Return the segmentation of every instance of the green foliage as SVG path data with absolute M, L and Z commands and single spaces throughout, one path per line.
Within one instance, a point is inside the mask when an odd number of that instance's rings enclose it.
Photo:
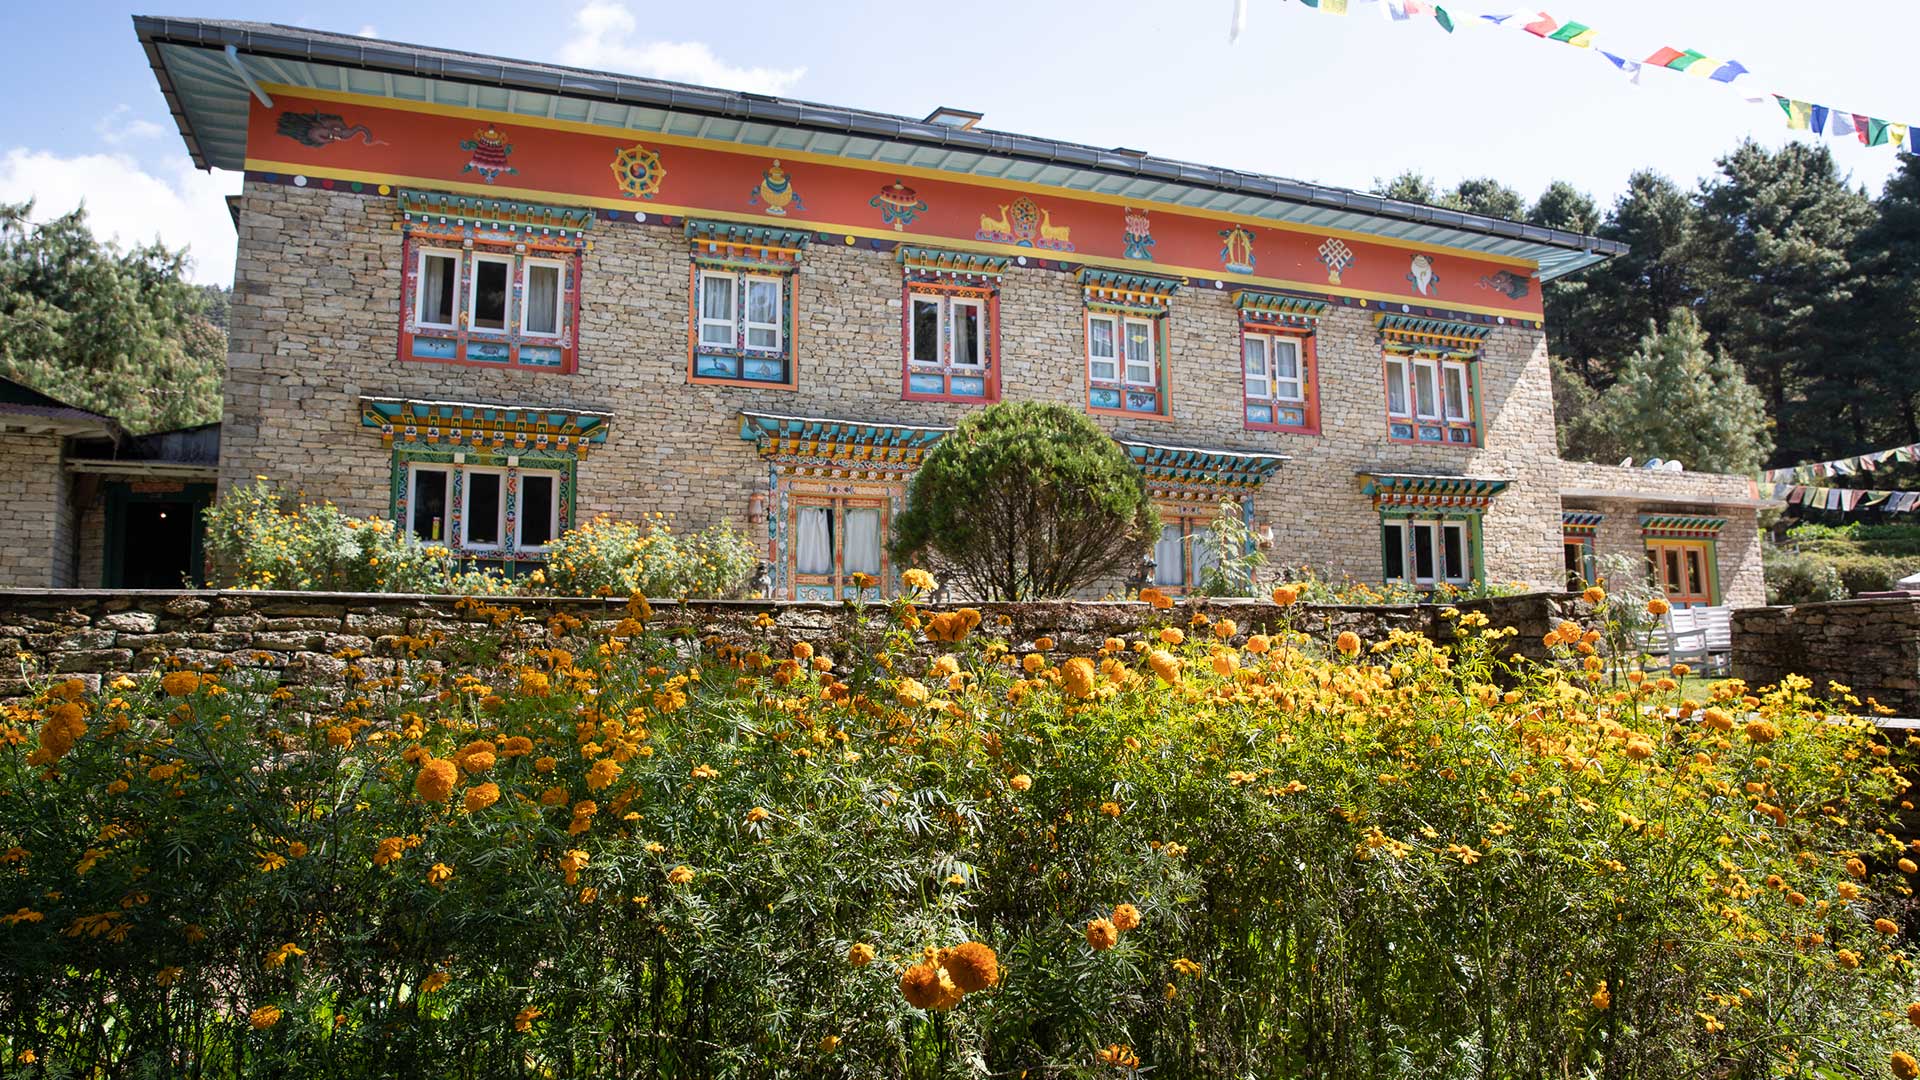
M 109 415 L 136 433 L 195 425 L 219 419 L 226 350 L 226 331 L 208 319 L 208 297 L 185 279 L 186 253 L 146 244 L 124 252 L 93 237 L 82 208 L 39 225 L 31 219 L 32 204 L 0 204 L 0 374 L 78 407 Z
M 1142 478 L 1123 450 L 1082 412 L 1056 404 L 1021 402 L 997 404 L 967 416 L 928 454 L 910 486 L 907 508 L 895 519 L 891 550 L 902 564 L 930 557 L 935 569 L 956 581 L 971 597 L 1004 600 L 1061 597 L 1106 578 L 1131 576 L 1158 531 L 1158 515 L 1146 494 Z
M 1462 586 L 1440 581 L 1431 590 L 1420 589 L 1408 584 L 1359 580 L 1344 574 L 1333 574 L 1309 565 L 1281 567 L 1277 581 L 1297 588 L 1299 602 L 1349 606 L 1401 605 L 1451 602 L 1512 595 L 1531 591 L 1531 587 L 1521 582 L 1506 583 L 1475 581 Z
M 1669 315 L 1664 329 L 1650 323 L 1638 348 L 1621 365 L 1616 383 L 1597 398 L 1582 400 L 1576 395 L 1566 408 L 1584 410 L 1572 420 L 1565 432 L 1569 454 L 1603 462 L 1621 455 L 1677 459 L 1695 471 L 1749 473 L 1758 470 L 1770 449 L 1765 408 L 1758 392 L 1743 379 L 1739 369 L 1723 351 L 1709 351 L 1707 336 L 1691 311 L 1678 308 Z
M 1354 1080 L 1877 1076 L 1915 1037 L 1902 1011 L 1917 991 L 1900 924 L 1910 914 L 1890 828 L 1912 759 L 1797 681 L 1765 694 L 1726 682 L 1704 710 L 1654 680 L 1610 696 L 1560 629 L 1559 664 L 1504 667 L 1484 614 L 1457 614 L 1445 649 L 1412 634 L 1356 644 L 1348 656 L 1297 633 L 1251 639 L 1230 624 L 1149 627 L 1091 671 L 1036 651 L 1023 671 L 1004 662 L 1011 644 L 968 636 L 937 661 L 916 652 L 906 606 L 894 608 L 878 665 L 823 672 L 772 636 L 718 649 L 623 625 L 547 642 L 479 601 L 459 642 L 401 638 L 390 656 L 350 657 L 344 695 L 277 685 L 264 673 L 142 675 L 101 689 L 57 683 L 0 713 L 0 943 L 0 1056 L 32 1075 L 336 1078 L 856 1078 L 1119 1077 L 1095 1052 L 1118 1044 L 1153 1077 Z M 997 952 L 999 981 L 931 1014 L 902 999 L 900 975 L 925 954 L 973 940 Z M 1086 927 L 1126 903 L 1142 918 L 1109 949 L 1093 949 Z M 456 658 L 479 638 L 499 660 L 465 667 Z
M 1770 605 L 1786 605 L 1846 599 L 1850 594 L 1831 560 L 1823 556 L 1766 543 L 1763 549 L 1763 564 L 1767 601 Z
M 1602 389 L 1612 382 L 1615 366 L 1637 346 L 1649 323 L 1665 319 L 1671 310 L 1691 305 L 1698 292 L 1690 256 L 1694 222 L 1694 207 L 1687 194 L 1665 176 L 1642 170 L 1629 177 L 1628 187 L 1595 229 L 1597 236 L 1626 243 L 1628 250 L 1592 268 L 1547 285 L 1543 293 L 1550 350 L 1590 385 Z
M 1214 563 L 1208 567 L 1195 592 L 1207 596 L 1252 596 L 1260 573 L 1268 561 L 1261 540 L 1248 525 L 1242 504 L 1236 499 L 1222 499 L 1209 526 L 1208 532 L 1214 551 Z
M 551 545 L 544 577 L 551 590 L 562 595 L 591 595 L 724 598 L 738 595 L 753 571 L 758 551 L 750 539 L 726 522 L 689 534 L 677 534 L 663 517 L 653 517 L 642 526 L 601 516 L 564 533 Z

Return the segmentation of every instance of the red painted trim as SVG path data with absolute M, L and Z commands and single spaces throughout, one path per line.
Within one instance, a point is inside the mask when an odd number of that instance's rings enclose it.
M 1479 406 L 1477 389 L 1478 377 L 1478 359 L 1465 362 L 1469 382 L 1469 397 L 1475 411 L 1475 418 L 1466 424 L 1440 419 L 1430 421 L 1396 416 L 1384 410 L 1390 399 L 1387 395 L 1391 384 L 1385 373 L 1387 362 L 1396 359 L 1409 366 L 1409 380 L 1406 389 L 1409 414 L 1417 411 L 1411 366 L 1415 357 L 1383 353 L 1380 371 L 1383 410 L 1388 426 L 1388 442 L 1398 445 L 1467 449 L 1481 449 L 1483 435 L 1478 417 Z M 1434 441 L 1395 437 L 1391 433 L 1393 423 L 1404 423 L 1417 428 L 1421 426 L 1437 426 L 1447 430 L 1466 429 L 1473 435 L 1472 442 Z M 1437 370 L 1435 393 L 1443 415 L 1445 410 L 1443 370 Z
M 798 377 L 799 313 L 797 307 L 797 274 L 793 267 L 770 271 L 763 276 L 780 277 L 784 282 L 788 333 L 785 341 L 787 378 L 780 382 L 702 376 L 695 374 L 699 323 L 697 306 L 700 265 L 689 262 L 686 377 L 689 385 L 731 386 L 781 390 L 797 390 Z M 744 305 L 745 299 L 743 294 L 738 301 Z
M 1140 313 L 1125 315 L 1117 313 L 1100 313 L 1116 320 L 1115 350 L 1116 378 L 1114 385 L 1120 388 L 1123 398 L 1126 392 L 1125 369 L 1124 320 L 1129 317 L 1147 320 L 1155 325 L 1158 409 L 1154 412 L 1098 407 L 1091 404 L 1092 382 L 1090 368 L 1090 321 L 1094 314 L 1083 305 L 1083 343 L 1081 369 L 1083 379 L 1084 407 L 1089 414 L 1157 421 L 1172 421 L 1171 406 L 1172 389 L 1171 368 L 1171 311 L 1155 315 Z
M 1241 350 L 1238 359 L 1243 403 L 1242 418 L 1245 429 L 1295 434 L 1316 435 L 1321 433 L 1318 387 L 1317 335 L 1312 331 L 1296 327 L 1286 327 L 1243 320 L 1240 325 Z M 1245 343 L 1248 334 L 1287 338 L 1295 341 L 1303 369 L 1301 382 L 1305 399 L 1301 406 L 1307 421 L 1300 425 L 1275 423 L 1260 424 L 1247 419 L 1246 409 L 1254 400 L 1246 394 L 1245 359 Z M 1265 400 L 1265 404 L 1277 411 L 1278 401 Z

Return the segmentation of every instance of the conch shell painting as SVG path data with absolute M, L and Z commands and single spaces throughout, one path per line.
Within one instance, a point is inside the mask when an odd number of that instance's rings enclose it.
M 1433 296 L 1433 290 L 1440 282 L 1431 258 L 1424 254 L 1416 254 L 1411 257 L 1410 271 L 1406 279 L 1413 284 L 1416 292 L 1423 296 Z
M 776 158 L 763 174 L 761 182 L 752 189 L 749 196 L 750 205 L 764 204 L 766 213 L 776 216 L 785 216 L 789 208 L 804 213 L 805 206 L 794 187 L 792 177 Z

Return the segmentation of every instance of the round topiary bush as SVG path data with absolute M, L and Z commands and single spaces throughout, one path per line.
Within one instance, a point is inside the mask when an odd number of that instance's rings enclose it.
M 929 561 L 970 596 L 990 600 L 1012 600 L 1066 596 L 1089 585 L 1133 570 L 1159 528 L 1158 516 L 1146 494 L 1141 475 L 1118 444 L 1081 413 L 1052 403 L 999 403 L 967 418 L 927 456 L 911 487 L 907 509 L 896 519 L 891 551 L 902 562 Z

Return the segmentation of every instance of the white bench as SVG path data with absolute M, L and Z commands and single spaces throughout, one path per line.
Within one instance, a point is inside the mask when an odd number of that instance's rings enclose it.
M 1728 672 L 1731 666 L 1731 608 L 1717 607 L 1673 607 L 1647 637 L 1646 647 L 1649 654 L 1663 658 L 1665 666 L 1684 663 L 1697 672 L 1705 674 Z

